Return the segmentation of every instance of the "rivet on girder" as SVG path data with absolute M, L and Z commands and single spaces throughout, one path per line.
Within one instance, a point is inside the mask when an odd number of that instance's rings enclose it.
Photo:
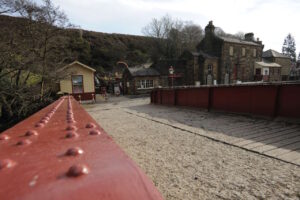
M 72 114 L 67 114 L 67 117 L 74 117 L 74 115 Z
M 73 148 L 68 149 L 66 153 L 67 156 L 77 156 L 83 154 L 84 152 L 81 148 L 77 147 L 73 147 Z
M 87 123 L 89 124 L 86 124 L 86 128 L 95 128 L 96 127 L 95 124 L 91 123 Z
M 28 145 L 32 143 L 30 140 L 26 139 L 24 140 L 19 141 L 18 140 L 17 145 L 21 146 L 26 145 Z
M 44 124 L 39 122 L 39 123 L 36 124 L 35 127 L 40 127 L 40 128 L 44 127 Z
M 72 116 L 67 116 L 67 120 L 74 120 L 74 117 Z
M 73 119 L 72 120 L 68 120 L 66 121 L 70 124 L 75 123 L 77 122 Z
M 46 120 L 49 121 L 50 119 L 50 117 L 46 116 L 42 118 L 42 120 Z
M 25 135 L 25 136 L 29 136 L 27 137 L 32 136 L 37 136 L 38 135 L 37 131 L 34 130 L 30 130 L 26 132 Z
M 83 175 L 85 175 L 89 173 L 89 171 L 88 167 L 84 165 L 78 164 L 79 165 L 74 165 L 70 167 L 67 173 L 67 176 L 72 177 L 77 177 Z
M 9 159 L 2 159 L 4 160 L 0 160 L 0 171 L 1 169 L 10 168 L 16 165 L 16 162 L 13 161 Z
M 40 123 L 46 124 L 47 122 L 48 124 L 48 120 L 43 119 L 39 121 L 41 122 Z
M 65 129 L 69 131 L 72 130 L 77 130 L 77 127 L 72 125 L 70 125 Z
M 72 138 L 80 136 L 75 132 L 68 132 L 65 137 L 68 138 Z
M 98 130 L 92 130 L 88 133 L 91 135 L 100 135 L 102 133 Z
M 11 138 L 9 136 L 5 134 L 1 134 L 0 136 L 0 140 L 9 140 Z

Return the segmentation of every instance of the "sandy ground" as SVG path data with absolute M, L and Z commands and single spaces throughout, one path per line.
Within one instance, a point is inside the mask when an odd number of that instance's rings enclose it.
M 190 132 L 153 121 L 135 114 L 137 111 L 137 107 L 150 112 L 155 109 L 154 105 L 149 105 L 149 98 L 129 99 L 122 97 L 117 98 L 111 98 L 105 103 L 89 105 L 83 105 L 86 109 L 98 122 L 114 139 L 121 147 L 145 172 L 153 181 L 166 200 L 174 200 L 181 199 L 185 200 L 206 199 L 300 199 L 300 167 L 254 153 L 219 142 L 214 141 Z M 168 107 L 163 107 L 164 116 L 168 116 Z M 197 111 L 200 115 L 205 115 L 205 111 Z M 205 131 L 204 128 L 198 127 L 199 131 Z M 213 125 L 218 126 L 218 121 L 216 120 Z M 186 110 L 187 114 L 190 112 Z

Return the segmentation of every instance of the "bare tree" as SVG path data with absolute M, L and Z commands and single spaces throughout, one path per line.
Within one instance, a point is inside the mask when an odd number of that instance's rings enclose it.
M 215 35 L 219 36 L 223 37 L 221 36 L 226 36 L 227 35 L 223 29 L 219 27 L 215 27 Z
M 143 33 L 148 36 L 154 37 L 162 39 L 166 39 L 168 35 L 170 30 L 172 29 L 174 24 L 173 20 L 170 15 L 166 15 L 159 19 L 153 18 L 151 22 L 146 26 L 142 29 L 142 33 Z
M 241 40 L 245 39 L 245 33 L 240 31 L 238 32 L 235 34 L 234 33 L 234 37 L 238 38 L 236 39 L 241 39 Z
M 200 42 L 203 37 L 203 31 L 201 27 L 190 22 L 185 22 L 181 20 L 175 19 L 168 15 L 167 15 L 159 19 L 155 18 L 146 26 L 141 30 L 145 35 L 157 38 L 158 44 L 156 49 L 160 50 L 154 50 L 154 53 L 162 55 L 167 58 L 176 58 L 186 49 L 190 50 L 194 50 L 196 45 Z
M 201 27 L 201 26 L 191 23 L 193 22 L 188 22 L 184 27 L 182 31 L 182 39 L 185 45 L 185 48 L 189 50 L 193 50 L 198 43 L 203 39 L 203 30 Z
M 26 0 L 0 0 L 0 14 L 5 14 L 14 13 L 20 10 L 24 7 L 24 5 L 28 4 L 28 1 Z
M 64 29 L 68 27 L 68 21 L 65 15 L 59 8 L 54 6 L 50 0 L 44 0 L 42 4 L 38 5 L 30 1 L 18 0 L 11 4 L 2 4 L 3 0 L 0 7 L 5 9 L 7 13 L 15 12 L 14 15 L 18 15 L 23 17 L 23 19 L 11 20 L 10 24 L 0 24 L 5 29 L 1 31 L 0 48 L 0 105 L 2 105 L 2 120 L 7 121 L 18 119 L 25 117 L 34 110 L 47 103 L 53 88 L 53 85 L 59 78 L 58 68 L 64 65 L 64 61 L 69 58 L 69 50 L 65 48 L 68 43 L 68 38 L 65 34 Z

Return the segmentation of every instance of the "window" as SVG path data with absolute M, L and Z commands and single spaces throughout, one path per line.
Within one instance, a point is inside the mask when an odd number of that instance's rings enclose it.
M 254 57 L 258 56 L 255 54 L 257 54 L 256 49 L 253 49 L 253 57 Z
M 258 68 L 256 70 L 256 75 L 261 75 L 261 70 L 262 69 Z
M 246 54 L 246 49 L 244 48 L 242 48 L 242 56 L 245 56 Z
M 79 93 L 83 93 L 83 76 L 81 75 L 72 75 L 72 85 L 73 93 L 77 94 Z
M 144 89 L 153 88 L 154 87 L 153 84 L 153 80 L 138 80 L 136 85 L 138 89 Z
M 229 52 L 230 56 L 233 56 L 233 46 L 230 46 L 229 48 Z
M 263 75 L 269 75 L 269 69 L 268 68 L 264 68 L 263 71 Z
M 213 67 L 210 63 L 208 66 L 208 73 L 211 73 L 213 69 Z

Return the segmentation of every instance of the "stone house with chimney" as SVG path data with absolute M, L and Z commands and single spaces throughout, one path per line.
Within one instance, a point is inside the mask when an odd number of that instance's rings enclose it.
M 268 50 L 264 52 L 263 53 L 262 57 L 265 61 L 279 64 L 281 67 L 281 79 L 282 81 L 286 81 L 289 79 L 292 63 L 291 58 L 285 55 L 283 55 L 283 54 L 271 49 Z
M 255 62 L 262 60 L 262 55 L 264 46 L 259 39 L 255 40 L 253 32 L 245 34 L 245 39 L 240 39 L 228 37 L 218 36 L 215 33 L 215 27 L 211 20 L 205 28 L 205 37 L 197 46 L 197 52 L 184 52 L 180 58 L 180 60 L 185 60 L 185 63 L 187 80 L 186 85 L 193 85 L 197 82 L 201 82 L 201 84 L 207 84 L 209 85 L 214 83 L 221 84 L 227 84 L 236 83 L 237 81 L 241 81 L 245 82 L 254 80 L 254 68 Z

